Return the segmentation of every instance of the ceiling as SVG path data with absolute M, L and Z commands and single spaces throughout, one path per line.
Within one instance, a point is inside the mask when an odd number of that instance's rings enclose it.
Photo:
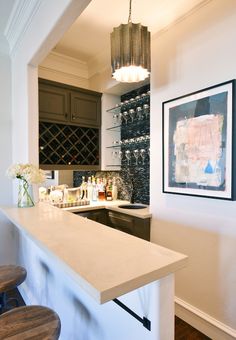
M 95 57 L 107 49 L 109 54 L 110 34 L 114 26 L 118 26 L 122 23 L 127 23 L 129 10 L 129 0 L 92 0 L 85 10 L 64 35 L 60 41 L 55 47 L 54 51 L 76 58 L 82 61 L 88 62 Z M 136 23 L 140 22 L 148 27 L 152 35 L 157 32 L 167 27 L 210 0 L 132 0 L 132 22 Z

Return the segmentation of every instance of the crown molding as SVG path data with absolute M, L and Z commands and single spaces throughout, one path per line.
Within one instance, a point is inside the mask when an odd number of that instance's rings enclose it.
M 203 7 L 207 5 L 214 0 L 203 0 L 187 12 L 179 17 L 168 25 L 167 25 L 153 34 L 151 37 L 152 38 L 158 38 L 158 36 L 162 35 L 162 34 L 171 29 L 178 24 L 194 14 L 194 13 L 198 11 Z
M 13 55 L 20 44 L 25 33 L 28 29 L 31 23 L 33 18 L 38 11 L 40 7 L 42 0 L 17 0 L 12 10 L 6 26 L 4 31 L 4 35 L 8 41 L 9 47 L 9 51 L 10 55 Z
M 87 63 L 78 59 L 53 51 L 43 60 L 44 61 L 40 64 L 40 68 L 41 67 L 49 69 L 76 77 L 87 79 L 88 79 L 88 67 Z
M 107 53 L 107 49 L 109 49 L 110 49 L 110 46 L 106 47 L 108 48 L 103 48 L 103 50 L 95 56 L 89 59 L 88 64 L 88 77 L 90 78 L 94 76 L 96 74 L 102 73 L 106 71 L 109 67 L 111 73 L 111 63 L 110 50 L 109 51 L 109 53 Z
M 73 86 L 85 88 L 89 88 L 89 83 L 87 78 L 84 78 L 77 75 L 71 74 L 58 70 L 42 66 L 39 66 L 38 70 L 38 74 L 40 78 L 42 78 L 67 84 Z

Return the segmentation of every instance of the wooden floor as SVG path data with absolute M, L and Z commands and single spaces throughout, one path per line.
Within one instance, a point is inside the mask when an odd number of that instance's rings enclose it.
M 201 333 L 197 330 L 179 318 L 175 316 L 175 340 L 211 340 L 210 338 Z M 18 299 L 20 306 L 25 305 L 23 300 L 17 289 L 13 291 L 11 291 L 8 295 L 9 297 L 13 297 Z
M 177 317 L 175 317 L 175 340 L 211 340 L 211 339 L 194 328 L 179 318 Z

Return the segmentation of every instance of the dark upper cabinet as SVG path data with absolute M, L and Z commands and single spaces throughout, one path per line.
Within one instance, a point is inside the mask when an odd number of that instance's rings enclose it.
M 100 139 L 101 93 L 95 92 L 43 79 L 39 79 L 39 159 L 41 168 L 49 170 L 70 169 L 96 170 L 100 169 Z
M 83 93 L 79 91 L 75 91 L 71 92 L 71 118 L 72 122 L 73 122 L 80 125 L 87 125 L 96 127 L 100 126 L 101 120 L 101 101 L 100 96 L 95 95 L 87 93 Z
M 48 85 L 49 84 L 39 83 L 39 116 L 40 120 L 50 121 L 57 122 L 63 122 L 63 123 L 68 121 L 69 103 L 69 92 L 65 89 L 59 87 Z
M 101 118 L 101 93 L 96 92 L 67 85 L 43 79 L 39 79 L 39 120 L 48 122 L 63 123 L 71 125 L 100 128 Z

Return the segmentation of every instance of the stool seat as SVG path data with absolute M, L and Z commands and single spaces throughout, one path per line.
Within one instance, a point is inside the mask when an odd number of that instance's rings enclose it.
M 3 265 L 1 266 L 0 267 L 0 293 L 6 292 L 17 287 L 19 285 L 25 280 L 27 273 L 25 269 L 23 267 L 14 265 Z
M 23 340 L 31 339 L 38 340 L 55 340 L 59 338 L 61 326 L 60 320 L 58 316 L 54 311 L 49 308 L 42 306 L 25 306 L 23 307 L 19 307 L 5 313 L 0 316 L 0 339 Z

